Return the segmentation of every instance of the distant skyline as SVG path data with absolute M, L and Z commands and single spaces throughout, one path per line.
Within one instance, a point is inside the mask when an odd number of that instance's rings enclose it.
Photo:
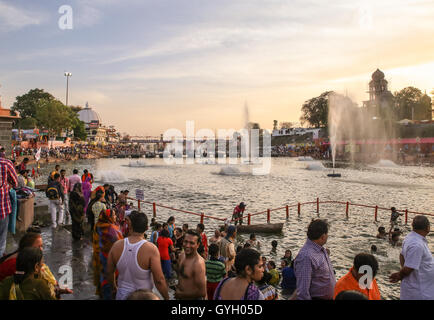
M 346 93 L 359 105 L 368 98 L 367 90 L 372 72 L 379 68 L 384 72 L 392 93 L 405 87 L 414 86 L 429 94 L 434 87 L 434 44 L 431 40 L 434 30 L 434 2 L 424 0 L 366 0 L 362 1 L 340 0 L 329 1 L 317 0 L 184 0 L 88 0 L 52 1 L 0 0 L 0 93 L 4 107 L 11 107 L 16 97 L 34 88 L 43 88 L 65 103 L 66 78 L 64 72 L 72 72 L 69 84 L 69 105 L 85 106 L 86 101 L 101 116 L 104 125 L 113 125 L 120 131 L 135 135 L 158 135 L 171 127 L 185 130 L 185 121 L 194 120 L 196 128 L 225 129 L 240 129 L 244 124 L 244 103 L 248 103 L 250 120 L 259 123 L 262 128 L 272 128 L 273 120 L 298 122 L 303 102 L 328 90 Z M 61 30 L 57 22 L 62 15 L 58 11 L 63 4 L 73 8 L 73 30 Z

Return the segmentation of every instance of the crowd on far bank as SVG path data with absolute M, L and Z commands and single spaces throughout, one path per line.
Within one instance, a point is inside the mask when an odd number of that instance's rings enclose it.
M 283 257 L 277 255 L 278 242 L 273 239 L 269 259 L 265 258 L 264 245 L 251 233 L 247 241 L 241 242 L 237 235 L 246 205 L 242 202 L 234 208 L 232 216 L 209 238 L 203 224 L 177 226 L 176 219 L 173 215 L 166 221 L 148 220 L 148 216 L 134 208 L 128 197 L 128 190 L 117 191 L 109 184 L 94 186 L 93 174 L 85 169 L 81 174 L 75 168 L 70 176 L 58 164 L 48 176 L 46 195 L 49 201 L 53 232 L 65 225 L 71 225 L 73 241 L 91 241 L 93 249 L 92 258 L 93 276 L 96 293 L 101 299 L 112 300 L 169 299 L 169 289 L 174 290 L 174 300 L 274 300 L 279 298 L 279 294 L 286 295 L 289 300 L 381 300 L 381 289 L 376 280 L 380 264 L 376 257 L 376 248 L 372 247 L 370 253 L 361 251 L 354 256 L 353 263 L 343 277 L 338 280 L 329 256 L 333 254 L 326 246 L 329 236 L 334 237 L 326 220 L 312 220 L 307 227 L 307 239 L 294 258 L 290 248 L 285 248 Z M 61 288 L 43 260 L 43 241 L 40 231 L 33 228 L 23 236 L 17 250 L 0 258 L 0 299 L 58 299 L 64 294 L 73 293 L 67 288 Z M 397 263 L 397 272 L 390 274 L 388 280 L 392 283 L 401 282 L 400 299 L 434 300 L 434 261 L 428 247 L 426 237 L 430 231 L 430 223 L 426 216 L 419 215 L 414 217 L 411 231 L 401 243 L 398 230 L 399 212 L 392 207 L 389 232 L 383 227 L 376 236 L 380 239 L 388 239 L 393 246 L 402 246 L 400 259 Z M 16 185 L 15 169 L 8 160 L 0 159 L 4 182 Z M 3 210 L 0 222 L 0 234 L 4 238 L 5 219 L 9 217 L 8 210 Z M 7 198 L 3 198 L 4 205 L 8 205 Z M 85 230 L 90 230 L 89 238 Z
M 12 159 L 16 160 L 20 157 L 25 157 L 39 161 L 39 159 L 47 162 L 51 159 L 58 160 L 64 160 L 85 159 L 89 157 L 89 155 L 95 148 L 91 146 L 85 145 L 74 145 L 76 146 L 64 147 L 55 147 L 51 148 L 47 147 L 33 148 L 23 148 L 19 146 L 15 146 L 12 151 Z
M 300 146 L 276 145 L 272 147 L 271 152 L 272 156 L 290 156 L 294 157 L 301 156 L 309 156 L 315 159 L 322 160 L 331 160 L 331 149 L 327 146 Z

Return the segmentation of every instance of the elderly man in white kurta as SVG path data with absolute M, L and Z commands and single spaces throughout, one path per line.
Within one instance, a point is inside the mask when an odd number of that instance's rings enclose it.
M 393 273 L 390 277 L 390 281 L 394 283 L 401 280 L 401 287 L 400 300 L 434 300 L 434 262 L 433 257 L 428 247 L 426 237 L 430 231 L 430 223 L 427 217 L 420 215 L 414 218 L 412 223 L 413 231 L 407 235 L 403 243 L 400 259 L 402 269 L 398 273 Z

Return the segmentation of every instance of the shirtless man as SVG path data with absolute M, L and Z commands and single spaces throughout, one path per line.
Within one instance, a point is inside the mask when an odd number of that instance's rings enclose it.
M 200 244 L 200 235 L 195 231 L 189 229 L 185 235 L 183 244 L 184 252 L 181 253 L 179 257 L 179 269 L 177 270 L 178 276 L 178 284 L 176 288 L 175 298 L 181 300 L 201 300 L 205 299 L 207 295 L 206 284 L 206 275 L 205 260 L 196 252 Z
M 130 235 L 126 238 L 115 242 L 110 251 L 108 256 L 107 269 L 107 280 L 112 285 L 113 289 L 117 289 L 116 300 L 125 300 L 132 292 L 142 289 L 152 290 L 154 285 L 165 300 L 169 300 L 168 289 L 162 270 L 159 251 L 154 244 L 145 240 L 144 235 L 148 225 L 148 221 L 146 216 L 143 212 L 134 211 L 129 215 L 130 227 Z M 118 279 L 115 279 L 115 272 L 116 268 L 119 273 Z

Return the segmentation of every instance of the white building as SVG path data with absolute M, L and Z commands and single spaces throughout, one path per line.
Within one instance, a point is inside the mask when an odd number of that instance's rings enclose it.
M 85 123 L 85 127 L 87 135 L 87 140 L 99 144 L 105 143 L 107 140 L 107 129 L 104 127 L 102 125 L 100 116 L 93 110 L 89 107 L 86 101 L 86 107 L 78 112 L 79 119 Z

